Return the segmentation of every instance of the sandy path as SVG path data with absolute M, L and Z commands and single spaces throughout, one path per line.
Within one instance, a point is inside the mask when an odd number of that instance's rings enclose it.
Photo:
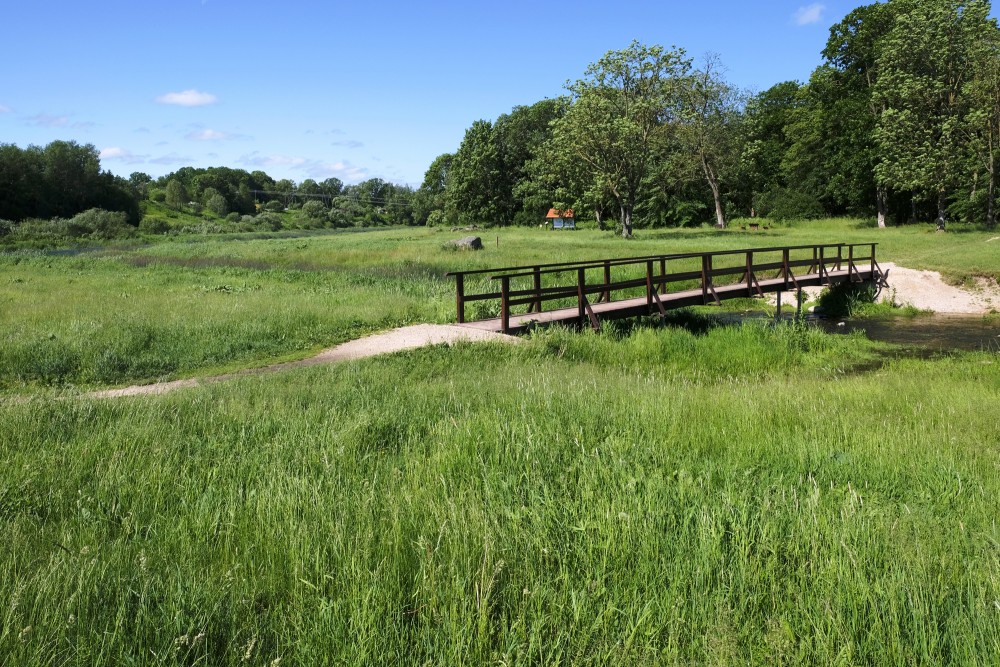
M 270 365 L 223 375 L 142 385 L 136 385 L 118 389 L 97 391 L 84 394 L 90 398 L 113 398 L 129 396 L 163 394 L 174 390 L 224 381 L 245 376 L 278 372 L 290 369 L 362 358 L 430 345 L 463 341 L 476 341 L 489 340 L 516 342 L 516 337 L 459 326 L 420 324 L 396 329 L 351 341 L 323 351 L 317 355 L 303 360 Z
M 994 309 L 1000 310 L 1000 285 L 993 281 L 980 280 L 976 290 L 970 291 L 944 283 L 939 272 L 909 269 L 890 263 L 883 263 L 882 268 L 888 271 L 888 288 L 882 291 L 882 299 L 894 298 L 899 305 L 908 304 L 924 310 L 932 310 L 939 313 L 955 313 L 978 314 L 987 313 Z

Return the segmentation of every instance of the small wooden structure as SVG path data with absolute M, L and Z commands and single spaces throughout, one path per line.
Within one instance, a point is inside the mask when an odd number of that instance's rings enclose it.
M 575 323 L 600 328 L 600 320 L 660 314 L 669 309 L 714 303 L 733 298 L 746 298 L 841 282 L 883 284 L 885 274 L 876 261 L 876 243 L 834 243 L 824 244 L 654 255 L 450 272 L 456 280 L 457 321 L 461 325 L 491 331 L 518 333 L 537 325 Z M 468 302 L 488 300 L 499 304 L 499 317 L 467 322 L 464 309 Z M 466 291 L 466 277 L 475 279 L 476 291 Z M 486 287 L 488 283 L 498 284 L 499 289 Z
M 561 211 L 551 207 L 546 216 L 547 221 L 551 221 L 552 229 L 575 229 L 575 222 L 574 211 L 571 209 L 566 209 Z

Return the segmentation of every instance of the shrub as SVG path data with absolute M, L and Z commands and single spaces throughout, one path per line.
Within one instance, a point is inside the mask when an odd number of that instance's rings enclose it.
M 163 234 L 168 232 L 170 228 L 168 222 L 163 218 L 152 216 L 146 216 L 140 221 L 139 230 L 144 233 L 151 234 Z
M 266 212 L 256 216 L 255 221 L 259 227 L 273 231 L 277 231 L 283 228 L 283 220 L 281 216 L 274 213 Z
M 320 200 L 309 200 L 302 207 L 302 212 L 310 218 L 317 219 L 323 217 L 327 210 L 325 205 Z
M 434 226 L 447 225 L 448 223 L 447 216 L 443 210 L 438 209 L 431 212 L 428 216 L 426 224 L 428 226 Z
M 280 201 L 276 200 L 272 200 L 265 203 L 263 207 L 265 211 L 276 213 L 281 213 L 285 208 L 284 204 Z
M 87 236 L 97 239 L 105 240 L 133 236 L 135 232 L 135 228 L 128 224 L 126 213 L 118 211 L 108 211 L 98 208 L 94 208 L 77 214 L 66 222 L 67 235 L 74 237 L 82 237 Z
M 227 200 L 223 195 L 217 193 L 209 197 L 206 203 L 206 208 L 216 215 L 220 217 L 226 216 L 229 210 L 229 206 Z

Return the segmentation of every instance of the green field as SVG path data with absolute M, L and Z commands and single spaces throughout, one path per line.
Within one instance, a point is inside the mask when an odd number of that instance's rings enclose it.
M 483 232 L 488 249 L 474 255 L 440 249 L 455 233 L 408 229 L 269 239 L 189 239 L 67 257 L 12 252 L 0 258 L 3 400 L 0 409 L 0 665 L 611 664 L 995 664 L 1000 657 L 1000 412 L 1000 374 L 996 350 L 928 360 L 911 359 L 858 336 L 830 336 L 801 325 L 718 327 L 699 333 L 662 326 L 608 326 L 601 335 L 558 330 L 536 333 L 519 345 L 459 344 L 215 384 L 156 397 L 93 401 L 76 395 L 76 388 L 191 374 L 297 356 L 378 329 L 405 323 L 453 320 L 453 291 L 445 270 L 538 261 L 832 241 L 878 241 L 880 260 L 945 271 L 954 278 L 997 272 L 992 236 L 974 231 L 933 235 L 920 228 L 878 230 L 834 221 L 757 233 L 700 230 L 649 232 L 626 244 L 606 234 L 506 230 Z
M 646 231 L 629 243 L 598 231 L 548 232 L 532 228 L 482 231 L 487 249 L 478 253 L 445 251 L 442 244 L 465 233 L 418 228 L 324 233 L 297 237 L 278 234 L 275 238 L 191 237 L 145 245 L 58 256 L 29 251 L 0 253 L 0 391 L 31 392 L 43 387 L 106 386 L 190 376 L 304 356 L 329 346 L 379 330 L 420 322 L 454 322 L 454 283 L 444 275 L 452 270 L 647 254 L 833 242 L 879 242 L 878 258 L 910 267 L 942 270 L 957 282 L 975 275 L 1000 275 L 995 256 L 999 246 L 988 233 L 969 231 L 934 234 L 926 226 L 877 230 L 855 221 L 829 221 L 749 233 L 707 229 Z

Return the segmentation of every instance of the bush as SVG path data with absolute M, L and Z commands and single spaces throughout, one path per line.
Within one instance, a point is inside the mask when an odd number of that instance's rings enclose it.
M 819 200 L 812 194 L 788 188 L 774 188 L 754 197 L 754 204 L 759 215 L 774 220 L 807 219 L 817 219 L 824 216 L 825 212 Z
M 206 208 L 216 215 L 220 217 L 226 216 L 229 210 L 229 206 L 226 198 L 222 195 L 217 193 L 208 198 L 206 202 Z
M 90 235 L 92 238 L 105 240 L 133 236 L 135 229 L 128 224 L 126 213 L 118 211 L 107 211 L 102 209 L 94 208 L 78 214 L 68 221 L 70 228 L 77 228 L 81 231 L 80 236 Z
M 281 216 L 274 213 L 266 212 L 256 216 L 255 221 L 259 227 L 273 231 L 277 231 L 283 228 L 283 220 Z
M 163 234 L 168 232 L 170 228 L 168 222 L 163 218 L 152 216 L 146 216 L 140 221 L 139 230 L 144 233 L 151 234 Z
M 428 216 L 426 224 L 428 226 L 439 226 L 448 224 L 447 216 L 443 210 L 438 209 L 431 212 Z
M 272 200 L 265 203 L 263 207 L 265 211 L 276 213 L 280 213 L 284 211 L 285 207 L 281 201 L 276 200 Z
M 323 202 L 316 200 L 309 200 L 302 207 L 302 212 L 310 218 L 316 219 L 321 218 L 325 215 L 327 210 Z

